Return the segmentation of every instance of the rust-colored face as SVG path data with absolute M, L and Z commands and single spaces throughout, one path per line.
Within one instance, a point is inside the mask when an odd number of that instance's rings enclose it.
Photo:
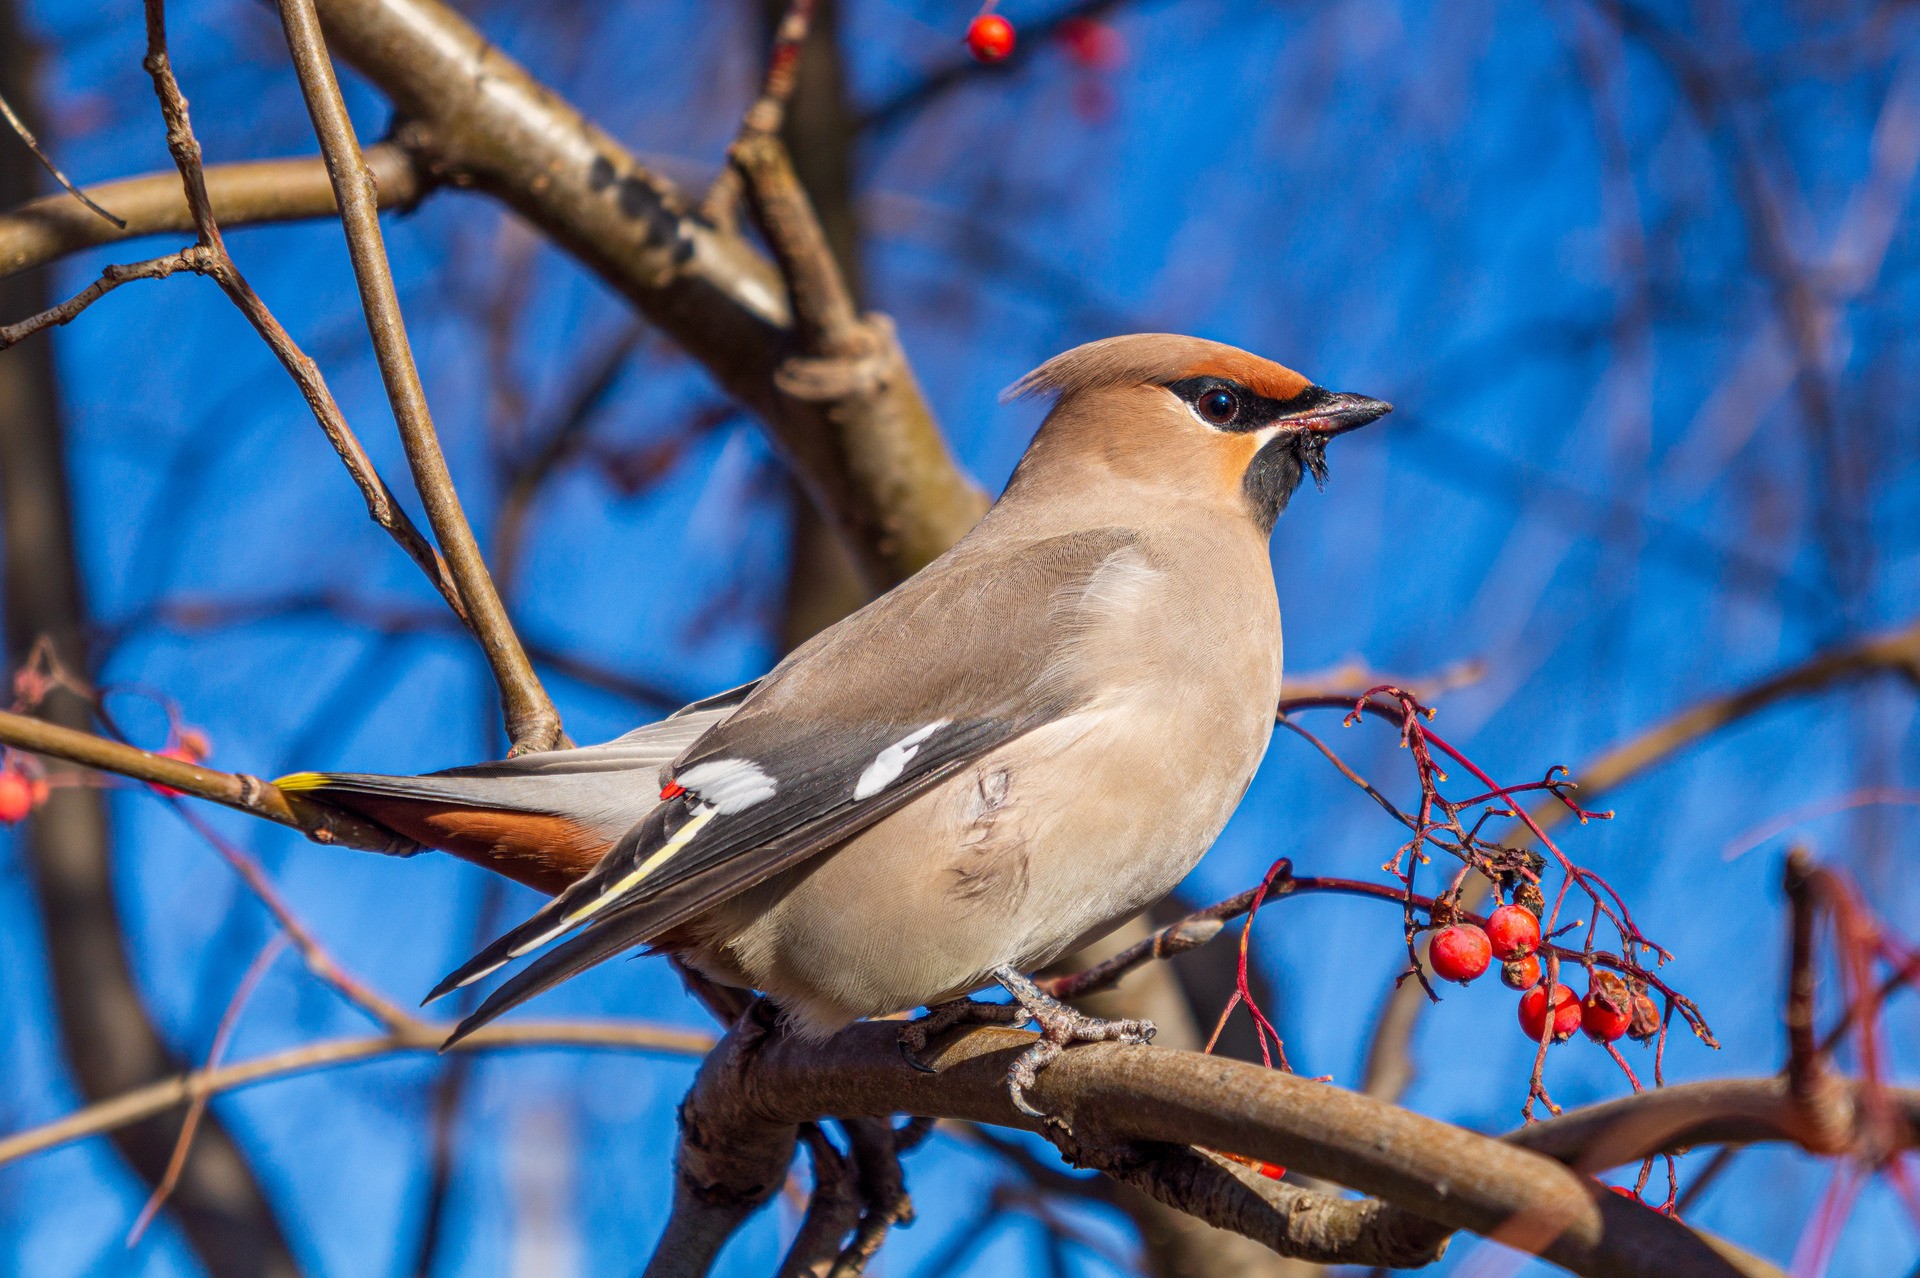
M 1306 474 L 1324 481 L 1326 441 L 1386 414 L 1391 406 L 1368 397 L 1327 391 L 1293 370 L 1230 346 L 1175 334 L 1138 334 L 1092 343 L 1057 357 L 1015 385 L 1010 394 L 1055 391 L 1061 400 L 1036 442 L 1036 450 L 1099 458 L 1111 470 L 1248 511 L 1261 531 L 1268 531 Z

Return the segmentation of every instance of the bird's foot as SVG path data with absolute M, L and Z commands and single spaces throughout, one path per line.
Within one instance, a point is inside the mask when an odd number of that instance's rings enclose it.
M 1029 1103 L 1024 1092 L 1036 1082 L 1039 1072 L 1060 1056 L 1068 1045 L 1079 1042 L 1116 1041 L 1136 1046 L 1150 1043 L 1156 1028 L 1150 1020 L 1102 1019 L 1077 1011 L 1046 994 L 1031 979 L 1007 966 L 994 970 L 994 978 L 1005 987 L 1041 1030 L 1039 1040 L 1021 1054 L 1009 1071 L 1007 1082 L 1010 1098 L 1017 1109 L 1031 1118 L 1042 1119 L 1048 1117 Z
M 902 1056 L 911 1067 L 926 1073 L 938 1072 L 922 1056 L 932 1038 L 962 1024 L 1025 1025 L 1031 1014 L 1020 1004 L 985 1003 L 963 998 L 929 1006 L 925 1016 L 908 1022 L 902 1027 L 898 1041 Z

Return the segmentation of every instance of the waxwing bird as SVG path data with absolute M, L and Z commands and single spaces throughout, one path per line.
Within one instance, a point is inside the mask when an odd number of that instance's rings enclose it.
M 1055 1003 L 1024 975 L 1113 928 L 1173 889 L 1216 838 L 1248 786 L 1269 742 L 1282 676 L 1281 627 L 1268 536 L 1305 475 L 1324 481 L 1327 440 L 1390 412 L 1381 401 L 1324 390 L 1289 369 L 1223 344 L 1175 335 L 1139 334 L 1091 343 L 1050 360 L 1007 393 L 1057 399 L 996 505 L 964 539 L 913 578 L 798 648 L 764 677 L 605 744 L 412 777 L 306 773 L 279 782 L 555 893 L 551 902 L 447 976 L 429 1000 L 544 949 L 458 1026 L 450 1043 L 564 979 L 639 944 L 675 954 L 711 979 L 765 993 L 794 1032 L 822 1037 L 857 1019 L 933 1007 L 909 1041 L 968 1014 L 965 995 L 998 981 L 1042 1031 L 1008 1078 L 1017 1105 L 1038 1069 L 1074 1040 L 1150 1037 L 1146 1022 L 1099 1022 Z

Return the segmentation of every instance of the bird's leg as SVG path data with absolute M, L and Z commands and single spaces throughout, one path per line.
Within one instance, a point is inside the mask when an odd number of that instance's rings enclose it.
M 1046 1117 L 1025 1099 L 1025 1090 L 1036 1082 L 1038 1073 L 1060 1055 L 1068 1045 L 1077 1042 L 1117 1041 L 1138 1046 L 1150 1042 L 1156 1029 L 1150 1020 L 1096 1018 L 1076 1010 L 1047 995 L 1029 978 L 1005 964 L 992 972 L 995 979 L 1004 986 L 1040 1029 L 1039 1040 L 1021 1054 L 1008 1073 L 1007 1085 L 1012 1102 L 1022 1113 L 1037 1119 Z
M 899 1044 L 901 1054 L 912 1067 L 926 1073 L 938 1072 L 922 1058 L 927 1045 L 937 1035 L 962 1024 L 990 1024 L 1020 1026 L 1026 1024 L 1031 1014 L 1020 1004 L 987 1003 L 961 998 L 929 1006 L 926 1016 L 908 1022 L 900 1029 Z

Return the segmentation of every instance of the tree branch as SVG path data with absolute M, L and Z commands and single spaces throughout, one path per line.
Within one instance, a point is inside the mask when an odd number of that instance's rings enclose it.
M 68 194 L 99 218 L 120 229 L 125 230 L 126 222 L 96 202 L 71 181 L 44 150 L 28 125 L 7 101 L 4 94 L 0 94 L 0 116 L 12 129 L 44 168 Z
M 191 794 L 301 831 L 316 842 L 339 845 L 391 855 L 411 855 L 418 846 L 378 825 L 296 794 L 289 794 L 262 780 L 245 774 L 229 773 L 141 750 L 106 738 L 22 714 L 0 711 L 0 744 Z
M 396 135 L 436 177 L 482 189 L 506 202 L 627 297 L 767 425 L 815 501 L 837 527 L 871 583 L 889 586 L 943 552 L 976 521 L 986 504 L 981 492 L 956 468 L 892 332 L 879 333 L 870 376 L 829 388 L 784 386 L 775 375 L 791 352 L 790 313 L 777 272 L 747 241 L 704 224 L 681 189 L 643 167 L 627 150 L 547 89 L 438 0 L 316 0 L 330 45 L 388 94 L 406 121 Z
M 1245 1063 L 1188 1052 L 1098 1044 L 1074 1048 L 1040 1076 L 1034 1100 L 1072 1130 L 1067 1152 L 1099 1163 L 1112 1150 L 1155 1144 L 1229 1150 L 1348 1185 L 1440 1226 L 1491 1234 L 1523 1219 L 1541 1255 L 1582 1275 L 1778 1275 L 1773 1267 L 1619 1196 L 1530 1149 L 1456 1128 L 1361 1095 Z M 1031 1038 L 1009 1030 L 977 1029 L 951 1039 L 930 1058 L 939 1072 L 928 1076 L 909 1067 L 896 1050 L 897 1025 L 862 1022 L 817 1045 L 775 1035 L 748 1019 L 707 1059 L 683 1108 L 684 1145 L 675 1202 L 696 1198 L 741 1220 L 781 1182 L 798 1124 L 828 1117 L 908 1113 L 1030 1129 L 1036 1126 L 1012 1108 L 1004 1084 L 1006 1069 Z M 686 1254 L 669 1261 L 681 1240 L 669 1230 L 652 1273 L 699 1273 Z M 1414 1226 L 1381 1221 L 1369 1236 L 1416 1236 Z M 1262 1219 L 1281 1237 L 1289 1236 L 1285 1210 Z M 1210 1189 L 1188 1201 L 1224 1201 Z M 1252 1204 L 1236 1196 L 1233 1211 L 1243 1214 Z M 1209 1222 L 1233 1227 L 1239 1217 Z
M 470 625 L 485 654 L 501 694 L 507 731 L 515 753 L 550 749 L 566 743 L 558 714 L 523 650 L 463 510 L 435 430 L 405 328 L 381 232 L 373 178 L 365 164 L 328 55 L 313 0 L 279 0 L 282 25 L 336 197 L 378 365 L 418 490 Z
M 52 1122 L 0 1139 L 0 1165 L 96 1135 L 103 1134 L 208 1097 L 319 1070 L 406 1053 L 438 1053 L 452 1025 L 415 1020 L 384 1035 L 319 1042 L 243 1062 L 178 1075 L 89 1106 Z M 715 1044 L 711 1034 L 638 1024 L 583 1021 L 522 1021 L 491 1025 L 454 1045 L 452 1052 L 474 1052 L 555 1047 L 659 1052 L 679 1056 L 699 1056 Z
M 96 194 L 121 211 L 126 225 L 120 229 L 75 207 L 71 201 L 61 196 L 43 197 L 0 214 L 0 277 L 12 275 L 96 246 L 167 233 L 198 232 L 177 172 L 168 170 L 95 185 Z M 214 165 L 204 169 L 207 192 L 217 223 L 226 229 L 335 216 L 338 209 L 322 158 L 315 156 Z M 403 148 L 385 141 L 366 149 L 364 157 L 375 180 L 381 209 L 408 211 L 431 189 L 431 181 Z
M 199 241 L 213 258 L 206 271 L 248 320 L 296 382 L 320 426 L 361 491 L 371 517 L 402 546 L 464 622 L 467 618 L 465 607 L 439 554 L 429 546 L 378 474 L 335 402 L 317 366 L 297 345 L 245 279 L 227 251 L 209 195 L 201 150 L 191 128 L 188 104 L 173 73 L 167 47 L 163 0 L 144 0 L 148 47 L 144 62 L 160 104 L 167 140 Z
M 203 246 L 197 244 L 177 252 L 130 264 L 111 264 L 104 268 L 99 278 L 79 293 L 65 301 L 10 325 L 0 326 L 0 351 L 4 351 L 30 336 L 49 328 L 65 325 L 96 301 L 123 284 L 138 280 L 163 279 L 183 270 L 207 274 L 213 260 Z

